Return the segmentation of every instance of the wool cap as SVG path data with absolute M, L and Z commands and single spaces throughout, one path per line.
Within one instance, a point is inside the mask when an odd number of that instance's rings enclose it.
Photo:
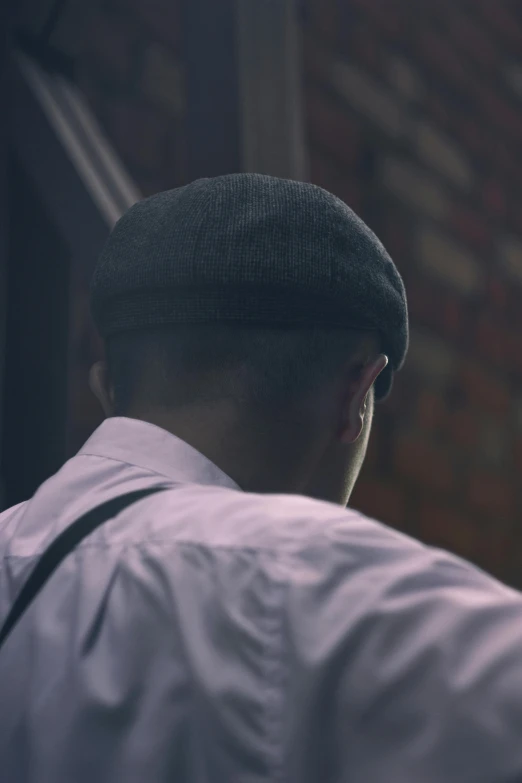
M 163 328 L 178 324 L 223 324 L 287 329 L 318 328 L 369 330 L 380 336 L 382 351 L 388 355 L 389 364 L 376 383 L 376 398 L 383 399 L 391 388 L 393 373 L 402 367 L 408 347 L 408 319 L 405 289 L 397 269 L 378 238 L 344 202 L 323 189 L 311 184 L 254 174 L 234 174 L 196 181 L 183 187 L 160 193 L 137 203 L 117 222 L 102 252 L 91 282 L 91 310 L 103 339 L 123 332 Z

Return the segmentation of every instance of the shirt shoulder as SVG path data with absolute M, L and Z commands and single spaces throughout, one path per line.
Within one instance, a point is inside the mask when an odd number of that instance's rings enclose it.
M 339 573 L 339 577 L 360 572 L 371 573 L 373 585 L 391 583 L 397 580 L 415 591 L 418 578 L 428 584 L 468 584 L 516 600 L 522 600 L 522 596 L 470 563 L 448 552 L 427 545 L 355 510 L 298 495 L 265 495 L 246 493 L 228 488 L 186 485 L 147 499 L 137 511 L 138 523 L 134 529 L 140 540 L 145 542 L 149 536 L 157 540 L 158 536 L 209 548 L 260 552 L 272 563 L 280 578 L 296 582 L 299 577 L 298 563 L 302 563 L 309 574 Z
M 325 724 L 335 733 L 358 737 L 357 743 L 337 743 L 339 776 L 348 769 L 357 769 L 364 780 L 425 780 L 471 783 L 518 779 L 522 771 L 522 747 L 518 739 L 522 730 L 522 596 L 461 558 L 425 545 L 355 511 L 339 509 L 313 501 L 273 497 L 253 506 L 270 511 L 270 517 L 282 523 L 273 534 L 277 542 L 270 560 L 271 586 L 279 587 L 281 616 L 279 622 L 287 658 L 292 703 L 302 703 L 303 714 L 321 716 L 313 730 L 302 736 L 322 736 Z M 331 747 L 325 742 L 324 755 Z

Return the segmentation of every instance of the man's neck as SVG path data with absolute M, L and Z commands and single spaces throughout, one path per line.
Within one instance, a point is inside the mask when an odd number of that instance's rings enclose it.
M 291 432 L 275 431 L 273 425 L 258 419 L 254 422 L 241 421 L 236 412 L 224 405 L 211 409 L 199 410 L 194 408 L 171 411 L 152 409 L 138 409 L 125 413 L 129 417 L 146 421 L 162 428 L 183 440 L 197 450 L 229 476 L 245 491 L 260 493 L 299 493 L 305 480 L 304 448 L 300 448 Z

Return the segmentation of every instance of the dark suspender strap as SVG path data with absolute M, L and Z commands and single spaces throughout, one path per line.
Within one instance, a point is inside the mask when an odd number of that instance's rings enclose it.
M 85 538 L 104 523 L 118 514 L 132 504 L 148 496 L 167 489 L 165 485 L 133 491 L 109 500 L 91 510 L 70 524 L 49 546 L 40 558 L 25 584 L 18 595 L 0 631 L 0 649 L 16 624 L 59 565 L 65 558 Z

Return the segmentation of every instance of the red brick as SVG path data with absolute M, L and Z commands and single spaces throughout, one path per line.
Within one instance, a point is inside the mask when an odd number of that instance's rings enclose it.
M 479 110 L 488 114 L 490 121 L 503 130 L 517 138 L 522 131 L 522 118 L 517 110 L 514 108 L 496 92 L 481 83 L 474 85 L 473 90 Z
M 418 323 L 441 331 L 447 336 L 461 340 L 469 332 L 469 315 L 466 306 L 461 297 L 453 293 L 440 290 L 426 280 L 414 280 L 407 285 L 410 312 L 412 319 Z
M 446 413 L 444 404 L 441 395 L 426 389 L 420 394 L 418 399 L 416 419 L 417 423 L 422 430 L 438 430 L 445 418 Z
M 437 125 L 424 120 L 417 123 L 416 144 L 419 155 L 427 164 L 440 174 L 467 191 L 475 184 L 476 174 L 465 149 L 446 133 L 442 132 Z
M 419 380 L 417 375 L 412 372 L 411 365 L 406 365 L 402 372 L 395 376 L 391 395 L 383 406 L 379 406 L 378 413 L 375 420 L 375 427 L 380 426 L 385 416 L 389 417 L 389 427 L 388 432 L 392 433 L 392 437 L 388 439 L 388 444 L 394 440 L 397 421 L 401 421 L 403 425 L 407 422 L 412 422 L 412 418 L 415 411 Z M 383 455 L 387 463 L 388 460 L 389 448 Z
M 522 335 L 514 331 L 511 335 L 511 352 L 508 359 L 509 365 L 509 369 L 520 376 L 522 376 Z M 519 319 L 521 318 L 518 310 L 517 314 Z
M 361 477 L 357 484 L 350 502 L 350 506 L 355 508 L 367 515 L 385 523 L 398 527 L 402 527 L 405 521 L 406 511 L 406 493 L 399 487 L 390 483 L 373 478 Z
M 462 365 L 460 377 L 461 386 L 469 401 L 481 408 L 500 417 L 505 417 L 508 413 L 511 402 L 510 391 L 506 384 L 479 365 L 469 362 Z
M 441 319 L 443 327 L 446 333 L 450 335 L 454 335 L 462 333 L 462 329 L 465 313 L 461 299 L 451 294 L 446 297 L 447 298 L 441 311 L 442 318 Z
M 349 167 L 353 167 L 357 161 L 360 153 L 360 134 L 358 124 L 347 113 L 338 107 L 317 89 L 310 88 L 307 92 L 305 104 L 306 110 L 307 128 L 311 142 L 326 149 L 342 163 Z
M 422 76 L 413 61 L 388 50 L 385 54 L 385 58 L 383 64 L 383 71 L 388 81 L 400 95 L 408 101 L 416 102 L 421 100 L 426 101 L 426 95 Z
M 451 85 L 467 90 L 470 80 L 470 75 L 455 48 L 449 43 L 447 39 L 430 29 L 421 29 L 416 37 L 417 45 L 417 56 L 421 61 L 426 62 L 435 68 L 437 72 L 444 76 Z
M 522 224 L 522 204 L 513 205 L 514 218 L 514 221 L 515 225 L 521 226 Z
M 450 27 L 451 35 L 459 49 L 472 55 L 475 60 L 482 66 L 486 68 L 491 69 L 498 60 L 497 51 L 494 46 L 491 38 L 483 27 L 479 25 L 473 20 L 468 12 L 459 12 L 454 3 L 450 13 Z
M 492 517 L 499 516 L 505 518 L 509 518 L 514 517 L 516 510 L 516 495 L 512 484 L 509 479 L 503 476 L 498 476 L 485 472 L 473 476 L 469 483 L 469 497 L 471 504 L 484 513 Z
M 404 104 L 396 93 L 387 86 L 385 82 L 370 75 L 368 70 L 348 61 L 344 62 L 336 61 L 330 75 L 330 82 L 332 89 L 356 111 L 365 117 L 377 128 L 394 138 L 402 137 L 411 129 L 408 114 Z
M 518 474 L 522 474 L 522 436 L 518 436 L 515 441 L 513 448 L 513 454 L 514 466 Z
M 502 170 L 502 175 L 507 174 L 509 178 L 513 172 L 513 164 L 514 156 L 518 155 L 514 150 L 512 144 L 508 143 L 510 141 L 501 135 L 500 141 L 497 133 L 491 141 L 488 154 L 491 158 L 492 162 L 494 168 Z
M 430 545 L 445 549 L 467 559 L 476 560 L 481 550 L 481 535 L 480 528 L 474 524 L 466 514 L 444 505 L 426 505 L 420 509 L 419 520 L 420 533 L 423 540 Z
M 520 307 L 521 295 L 520 287 L 516 285 L 511 285 L 508 289 L 508 301 L 505 310 L 507 320 L 512 331 L 511 335 L 512 347 L 512 354 L 510 358 L 511 363 L 522 368 L 522 308 Z
M 469 152 L 480 158 L 481 161 L 491 155 L 491 139 L 481 123 L 478 123 L 474 113 L 458 113 L 452 110 L 454 132 L 458 140 L 463 143 Z
M 423 486 L 438 491 L 448 491 L 454 483 L 454 477 L 451 462 L 451 456 L 442 449 L 419 436 L 409 435 L 400 437 L 395 446 L 394 462 L 397 473 Z
M 502 527 L 495 518 L 491 527 L 483 531 L 480 541 L 480 548 L 478 553 L 477 562 L 482 568 L 493 574 L 499 579 L 504 580 L 508 573 L 508 567 L 513 561 L 512 551 L 514 544 L 513 535 L 511 531 Z
M 410 282 L 408 289 L 408 298 L 411 316 L 419 323 L 430 326 L 439 326 L 441 321 L 441 309 L 443 306 L 443 297 L 434 285 L 428 280 L 424 278 L 420 278 Z
M 506 212 L 506 198 L 504 190 L 502 186 L 498 181 L 490 180 L 484 184 L 482 193 L 485 206 L 494 214 L 500 217 L 504 217 Z
M 488 286 L 488 291 L 489 299 L 494 305 L 500 309 L 506 308 L 508 303 L 508 293 L 506 284 L 497 279 L 491 279 Z
M 436 391 L 446 387 L 453 377 L 455 365 L 458 357 L 450 345 L 441 340 L 440 336 L 436 337 L 428 331 L 421 330 L 416 326 L 411 330 L 410 339 L 410 347 L 407 364 L 405 369 L 412 372 L 413 377 L 422 378 L 427 387 Z M 402 373 L 397 377 L 402 378 L 404 374 Z
M 514 45 L 518 46 L 518 53 L 522 44 L 522 29 L 515 16 L 509 11 L 509 7 L 507 3 L 493 2 L 490 0 L 481 0 L 480 5 L 480 9 L 488 25 L 493 27 L 501 33 L 506 41 L 510 41 Z
M 483 250 L 491 244 L 491 228 L 487 220 L 480 214 L 468 207 L 462 206 L 455 206 L 451 213 L 451 223 L 457 236 L 479 250 Z
M 512 333 L 508 328 L 498 323 L 498 315 L 495 319 L 489 312 L 484 312 L 479 317 L 476 326 L 476 343 L 481 355 L 494 364 L 502 366 L 509 363 L 510 356 L 512 351 Z
M 501 423 L 496 419 L 484 417 L 481 423 L 479 444 L 476 452 L 477 462 L 486 468 L 494 471 L 499 470 L 511 470 L 512 428 L 509 423 Z
M 436 121 L 437 125 L 447 128 L 449 124 L 451 115 L 451 106 L 445 101 L 443 97 L 434 92 L 430 92 L 426 97 L 425 102 L 426 108 L 426 112 L 430 117 Z
M 446 422 L 446 429 L 448 437 L 454 443 L 467 449 L 471 449 L 475 447 L 478 441 L 480 420 L 480 416 L 467 409 L 457 409 L 449 413 Z

